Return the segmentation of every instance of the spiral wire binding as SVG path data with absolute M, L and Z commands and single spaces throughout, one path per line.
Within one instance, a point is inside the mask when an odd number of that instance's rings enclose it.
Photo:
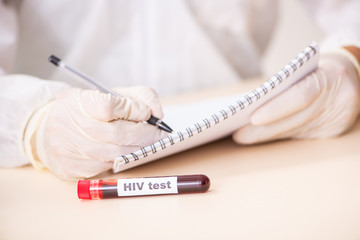
M 195 123 L 193 127 L 187 127 L 185 132 L 178 132 L 156 142 L 146 147 L 143 147 L 139 150 L 130 154 L 124 155 L 115 159 L 114 168 L 115 169 L 124 164 L 144 158 L 145 158 L 179 142 L 181 142 L 198 134 L 205 131 L 211 127 L 233 116 L 253 103 L 268 93 L 287 78 L 298 69 L 313 56 L 317 53 L 317 43 L 312 43 L 311 45 L 304 49 L 304 51 L 297 56 L 278 72 L 253 91 L 237 100 L 235 104 L 228 105 L 225 109 L 220 110 L 219 113 L 212 115 L 208 118 L 203 119 L 202 122 Z

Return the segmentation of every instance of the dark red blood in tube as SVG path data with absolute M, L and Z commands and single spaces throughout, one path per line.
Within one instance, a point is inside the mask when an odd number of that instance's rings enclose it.
M 177 185 L 178 189 L 178 193 L 200 193 L 205 192 L 209 189 L 210 185 L 210 179 L 205 175 L 183 175 L 177 177 L 178 180 Z
M 204 175 L 181 175 L 179 176 L 149 177 L 147 178 L 120 179 L 98 180 L 79 180 L 78 185 L 78 195 L 79 199 L 97 199 L 116 198 L 128 196 L 158 195 L 163 194 L 172 194 L 195 193 L 202 193 L 207 191 L 210 186 L 210 179 Z M 122 192 L 118 189 L 122 189 Z

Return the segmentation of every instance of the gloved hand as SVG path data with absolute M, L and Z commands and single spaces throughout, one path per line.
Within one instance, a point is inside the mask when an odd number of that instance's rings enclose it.
M 35 166 L 47 168 L 63 179 L 70 180 L 91 177 L 112 168 L 114 158 L 131 152 L 165 137 L 166 133 L 154 126 L 143 122 L 149 119 L 151 114 L 160 118 L 164 117 L 156 94 L 152 89 L 144 87 L 134 87 L 125 89 L 115 89 L 122 97 L 102 93 L 96 90 L 84 90 L 76 88 L 72 88 L 65 90 L 59 94 L 56 99 L 40 109 L 32 116 L 26 129 L 24 141 L 25 152 Z
M 251 144 L 271 141 L 274 140 L 291 138 L 295 139 L 316 138 L 323 138 L 336 136 L 344 132 L 350 128 L 356 120 L 359 110 L 359 65 L 355 58 L 344 50 L 340 50 L 336 52 L 321 55 L 318 68 L 312 73 L 292 86 L 288 89 L 253 112 L 250 124 L 241 128 L 233 134 L 234 141 L 240 144 Z

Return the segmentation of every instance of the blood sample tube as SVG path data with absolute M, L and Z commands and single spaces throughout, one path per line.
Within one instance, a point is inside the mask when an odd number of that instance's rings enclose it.
M 100 199 L 135 196 L 169 194 L 198 193 L 206 192 L 210 186 L 210 179 L 205 175 L 180 175 L 178 176 L 163 176 L 139 178 L 121 179 L 95 180 L 79 180 L 78 185 L 78 195 L 79 199 Z

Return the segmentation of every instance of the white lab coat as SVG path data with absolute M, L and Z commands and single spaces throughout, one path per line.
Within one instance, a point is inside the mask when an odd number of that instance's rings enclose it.
M 259 61 L 269 41 L 277 20 L 277 0 L 229 0 L 225 1 L 207 0 L 168 0 L 164 1 L 152 0 L 111 0 L 107 1 L 93 0 L 65 0 L 57 1 L 35 0 L 0 1 L 0 166 L 10 167 L 23 165 L 29 163 L 22 151 L 22 137 L 28 120 L 34 110 L 54 98 L 62 89 L 79 85 L 46 61 L 50 54 L 54 54 L 62 58 L 69 64 L 81 70 L 109 87 L 137 85 L 145 85 L 153 87 L 160 95 L 170 94 L 207 87 L 212 87 L 236 82 L 243 78 L 260 75 Z M 360 11 L 360 1 L 348 1 L 343 4 L 341 0 L 323 1 L 303 1 L 328 36 L 327 42 L 360 41 L 360 19 L 357 15 Z

